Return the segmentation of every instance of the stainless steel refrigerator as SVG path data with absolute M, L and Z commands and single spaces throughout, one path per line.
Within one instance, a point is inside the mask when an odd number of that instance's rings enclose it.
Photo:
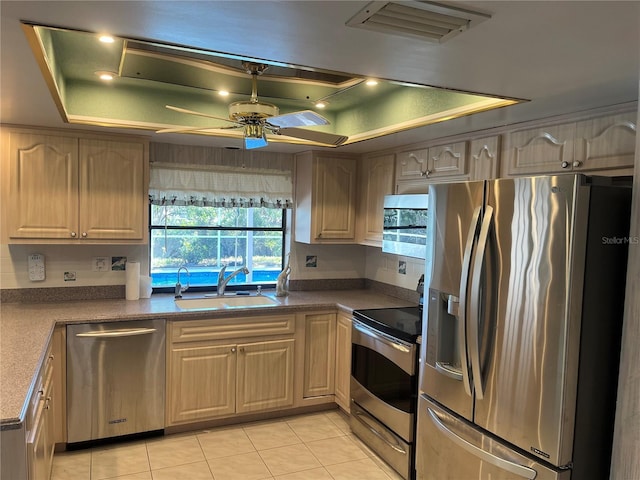
M 631 188 L 617 179 L 577 175 L 560 175 L 429 186 L 431 250 L 428 254 L 430 268 L 425 274 L 425 316 L 422 346 L 416 458 L 418 480 L 507 480 L 520 479 L 587 480 L 608 478 L 614 416 L 628 244 Z

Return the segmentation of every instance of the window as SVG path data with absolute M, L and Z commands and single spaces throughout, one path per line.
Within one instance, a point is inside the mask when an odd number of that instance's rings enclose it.
M 250 273 L 237 275 L 228 283 L 228 289 L 239 286 L 275 284 L 277 277 L 284 265 L 286 218 L 286 209 L 250 207 L 232 207 L 160 205 L 153 204 L 150 208 L 150 266 L 153 288 L 174 288 L 177 280 L 177 269 L 186 265 L 190 274 L 188 278 L 190 287 L 212 289 L 218 282 L 218 275 L 222 266 L 227 264 L 226 277 L 240 267 L 247 267 Z M 181 274 L 181 283 L 186 286 L 187 280 Z

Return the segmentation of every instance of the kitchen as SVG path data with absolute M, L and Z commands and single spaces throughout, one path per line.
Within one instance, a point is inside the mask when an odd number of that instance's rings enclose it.
M 462 118 L 396 134 L 342 147 L 338 151 L 358 153 L 405 151 L 400 147 L 430 140 L 429 145 L 438 146 L 438 139 L 499 126 L 556 117 L 556 123 L 570 122 L 581 112 L 606 107 L 637 101 L 638 80 L 637 56 L 629 46 L 637 45 L 637 6 L 632 3 L 627 6 L 631 11 L 618 12 L 620 24 L 607 26 L 612 32 L 588 43 L 588 35 L 581 29 L 601 24 L 596 21 L 617 11 L 602 13 L 596 4 L 583 4 L 584 23 L 567 25 L 562 19 L 574 18 L 572 7 L 559 5 L 555 17 L 557 31 L 548 22 L 549 38 L 524 37 L 516 54 L 503 51 L 504 30 L 477 47 L 493 53 L 469 53 L 442 64 L 443 72 L 415 72 L 406 64 L 417 65 L 425 47 L 423 43 L 392 37 L 367 35 L 364 49 L 361 31 L 345 29 L 344 22 L 366 2 L 343 2 L 326 7 L 323 2 L 285 3 L 278 6 L 253 4 L 252 32 L 270 38 L 271 42 L 259 42 L 252 36 L 240 44 L 238 30 L 249 21 L 246 14 L 248 4 L 211 4 L 208 14 L 230 19 L 225 26 L 207 41 L 182 36 L 193 26 L 163 30 L 160 25 L 173 25 L 179 17 L 188 18 L 190 9 L 198 10 L 196 4 L 134 4 L 117 12 L 104 5 L 85 6 L 72 13 L 51 2 L 38 3 L 2 2 L 2 50 L 2 119 L 3 123 L 59 128 L 65 128 L 46 88 L 18 22 L 23 20 L 93 31 L 107 30 L 134 38 L 161 39 L 170 43 L 194 45 L 219 50 L 305 65 L 317 65 L 341 71 L 357 71 L 385 78 L 399 78 L 399 72 L 406 70 L 401 79 L 466 90 L 505 94 L 515 98 L 527 98 L 533 101 L 513 107 Z M 413 290 L 423 264 L 405 258 L 408 275 L 398 273 L 397 258 L 384 256 L 376 247 L 323 245 L 312 245 L 294 242 L 291 280 L 365 279 Z M 2 244 L 2 289 L 28 289 L 37 286 L 26 280 L 27 255 L 36 251 L 47 257 L 47 287 L 67 287 L 61 275 L 66 270 L 76 271 L 78 287 L 102 285 L 105 278 L 91 272 L 90 259 L 96 256 L 124 256 L 139 259 L 143 270 L 148 259 L 145 246 L 106 247 L 38 245 L 37 251 L 28 246 L 10 246 Z M 485 9 L 496 13 L 493 19 L 440 46 L 451 49 L 460 41 L 460 49 L 470 49 L 480 33 L 495 25 L 501 14 L 513 21 L 526 17 L 535 31 L 534 12 L 540 5 L 530 6 L 526 13 L 514 11 L 515 6 L 484 2 Z M 547 63 L 544 59 L 566 38 L 579 38 L 585 43 L 562 55 L 572 55 L 570 65 L 581 65 L 573 69 L 566 68 L 567 63 L 548 63 L 553 70 L 536 79 L 523 64 L 539 62 L 540 69 Z M 323 17 L 341 36 L 338 40 L 326 34 L 326 27 L 299 31 L 300 20 Z M 620 449 L 637 437 L 630 422 L 620 421 L 617 430 L 627 440 L 620 443 Z M 637 397 L 632 388 L 623 395 L 629 418 L 638 410 Z M 462 64 L 478 66 L 478 59 L 486 59 L 486 66 L 482 72 L 464 75 L 454 67 Z M 168 139 L 157 136 L 154 141 L 182 144 L 193 141 L 187 134 Z M 620 471 L 629 471 L 624 462 L 634 462 L 634 455 L 617 451 Z M 623 346 L 623 365 L 633 365 L 638 352 Z M 190 18 L 202 18 L 199 31 L 214 35 L 203 13 Z M 318 256 L 318 268 L 303 268 L 305 257 Z M 634 328 L 633 303 L 628 303 L 627 328 Z M 113 273 L 105 285 L 123 285 L 123 277 Z M 155 30 L 141 31 L 148 18 L 157 18 Z M 281 22 L 278 29 L 268 28 L 264 19 Z M 628 372 L 627 385 L 637 382 L 637 374 Z M 638 334 L 628 333 L 623 337 L 632 344 Z M 342 43 L 344 52 L 336 52 L 333 41 Z M 405 65 L 394 52 L 406 52 Z M 197 143 L 208 145 L 216 139 L 210 137 Z M 599 56 L 598 67 L 591 61 L 594 54 Z M 544 78 L 555 78 L 552 86 Z M 612 63 L 607 68 L 602 64 L 605 60 Z M 550 90 L 543 93 L 533 87 Z

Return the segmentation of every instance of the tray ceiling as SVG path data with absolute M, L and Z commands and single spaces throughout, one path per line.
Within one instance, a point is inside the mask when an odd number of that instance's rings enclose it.
M 330 125 L 309 128 L 320 131 L 348 136 L 348 144 L 517 103 L 524 100 L 496 97 L 478 93 L 464 92 L 386 79 L 376 79 L 377 85 L 367 85 L 367 78 L 347 73 L 330 71 L 225 53 L 126 38 L 115 38 L 112 43 L 102 43 L 97 33 L 65 29 L 24 23 L 23 26 L 62 118 L 69 123 L 155 130 L 174 128 L 191 128 L 195 134 L 242 138 L 242 131 L 232 129 L 223 121 L 172 111 L 165 106 L 172 105 L 228 119 L 228 104 L 238 101 L 247 101 L 251 95 L 251 77 L 243 67 L 243 62 L 261 63 L 269 67 L 258 78 L 257 91 L 259 100 L 277 105 L 282 113 L 304 110 L 314 110 L 330 120 Z M 319 145 L 309 141 L 278 135 L 268 141 Z M 99 78 L 98 72 L 111 72 L 115 77 L 107 83 Z M 322 100 L 327 106 L 321 109 L 315 105 Z M 229 92 L 227 96 L 220 96 L 221 91 Z

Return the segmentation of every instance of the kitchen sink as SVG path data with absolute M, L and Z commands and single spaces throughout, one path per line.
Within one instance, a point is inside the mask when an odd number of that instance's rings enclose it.
M 232 296 L 227 296 L 183 299 L 175 299 L 176 306 L 183 310 L 192 309 L 221 309 L 247 307 L 272 306 L 279 303 L 275 300 L 266 296 L 247 296 L 236 295 Z

